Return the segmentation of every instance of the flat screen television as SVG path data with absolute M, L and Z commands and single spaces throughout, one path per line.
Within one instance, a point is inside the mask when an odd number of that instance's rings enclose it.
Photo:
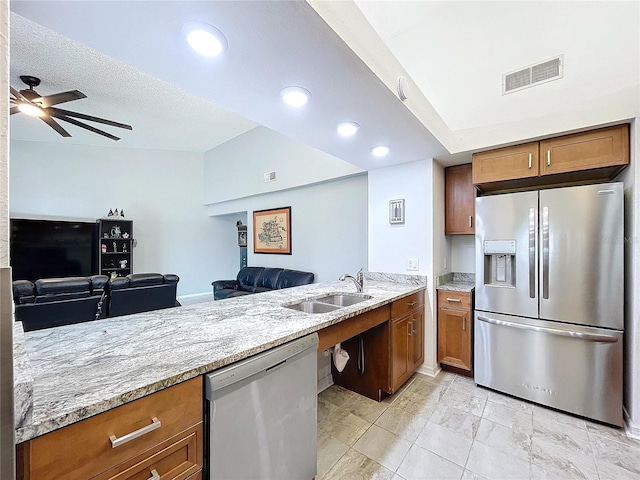
M 74 276 L 86 276 L 97 274 L 97 224 L 92 222 L 21 219 L 11 218 L 10 223 L 10 260 L 13 280 L 29 280 L 34 281 L 38 279 Z

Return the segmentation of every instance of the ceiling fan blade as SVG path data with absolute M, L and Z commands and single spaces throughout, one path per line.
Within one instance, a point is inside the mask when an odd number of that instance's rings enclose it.
M 12 87 L 10 87 L 10 91 L 12 95 L 13 94 L 16 99 L 24 102 L 28 102 L 28 100 L 18 91 Z
M 80 99 L 86 98 L 86 95 L 76 89 L 71 91 L 63 92 L 55 94 L 43 96 L 32 100 L 37 103 L 44 108 L 50 107 L 50 106 L 62 103 Z
M 61 136 L 66 137 L 71 137 L 71 135 L 53 119 L 47 116 L 40 117 L 42 120 L 59 133 Z
M 96 117 L 80 113 L 65 110 L 53 107 L 47 110 L 56 112 L 66 116 L 79 118 L 85 120 L 91 121 L 129 130 L 132 130 L 132 126 L 125 124 Z
M 12 115 L 16 113 L 19 113 L 20 111 L 18 106 L 15 106 L 10 108 L 10 115 Z
M 48 109 L 48 113 L 52 116 L 57 118 L 60 120 L 70 123 L 79 127 L 101 135 L 116 141 L 118 141 L 120 138 L 103 131 L 91 126 L 78 121 L 72 118 L 66 116 L 56 111 L 58 109 Z

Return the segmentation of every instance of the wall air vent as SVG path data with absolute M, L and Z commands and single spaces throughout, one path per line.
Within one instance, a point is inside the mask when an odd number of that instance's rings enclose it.
M 502 84 L 502 91 L 503 95 L 562 78 L 563 74 L 563 54 L 553 58 L 503 75 Z
M 268 172 L 263 174 L 263 180 L 266 184 L 266 182 L 270 182 L 276 180 L 276 172 L 274 171 L 270 172 Z

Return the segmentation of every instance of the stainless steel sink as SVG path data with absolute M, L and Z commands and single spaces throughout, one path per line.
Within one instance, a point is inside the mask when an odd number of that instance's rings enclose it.
M 284 307 L 296 310 L 306 313 L 325 313 L 333 311 L 341 308 L 340 306 L 312 301 L 304 301 L 299 303 L 291 305 L 287 305 Z
M 342 307 L 346 306 L 350 306 L 367 300 L 373 297 L 369 295 L 360 295 L 345 293 L 341 293 L 322 297 L 312 300 L 315 302 L 319 302 L 333 305 L 337 305 Z
M 343 293 L 338 293 L 309 300 L 290 305 L 284 305 L 284 307 L 300 311 L 306 313 L 326 313 L 362 302 L 372 298 L 370 295 Z

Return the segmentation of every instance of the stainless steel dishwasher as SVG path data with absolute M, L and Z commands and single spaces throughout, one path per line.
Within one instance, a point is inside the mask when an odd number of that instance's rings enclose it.
M 316 475 L 317 465 L 317 354 L 318 336 L 314 333 L 228 366 L 205 376 L 205 388 L 207 404 L 207 444 L 208 456 L 206 464 L 209 479 L 224 480 L 312 479 Z

